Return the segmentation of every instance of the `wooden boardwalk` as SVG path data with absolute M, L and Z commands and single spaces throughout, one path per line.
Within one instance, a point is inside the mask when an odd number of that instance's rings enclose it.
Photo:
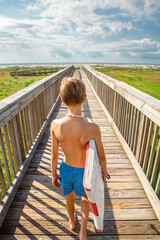
M 105 183 L 105 200 L 104 231 L 101 233 L 97 233 L 94 227 L 91 214 L 88 223 L 88 239 L 126 240 L 130 240 L 134 239 L 139 240 L 143 239 L 147 240 L 151 239 L 156 240 L 160 239 L 160 229 L 159 222 L 133 169 L 123 149 L 109 123 L 101 107 L 84 76 L 77 70 L 73 75 L 78 78 L 81 76 L 87 87 L 87 99 L 83 106 L 83 113 L 84 117 L 90 117 L 93 121 L 99 125 L 101 130 L 103 143 L 107 159 L 108 171 L 112 178 Z M 68 219 L 65 204 L 65 198 L 61 190 L 54 188 L 51 183 L 51 165 L 50 161 L 51 149 L 50 124 L 49 124 L 36 151 L 25 176 L 16 195 L 3 224 L 0 230 L 0 239 L 9 240 L 18 239 L 22 240 L 31 239 L 37 240 L 62 239 L 79 239 L 78 234 L 80 226 L 80 208 L 81 202 L 79 198 L 76 199 L 76 209 L 78 217 L 78 223 L 75 231 L 70 231 L 68 227 Z M 67 112 L 67 108 L 59 101 L 50 121 L 56 118 L 62 118 Z M 59 162 L 63 159 L 63 154 L 60 148 L 60 157 Z

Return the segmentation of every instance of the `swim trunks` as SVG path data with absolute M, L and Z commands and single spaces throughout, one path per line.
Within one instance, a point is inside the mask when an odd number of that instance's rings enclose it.
M 60 185 L 62 186 L 63 190 L 63 192 L 65 196 L 69 194 L 74 190 L 76 195 L 79 195 L 77 196 L 82 197 L 84 195 L 85 191 L 83 185 L 84 168 L 78 168 L 70 166 L 66 164 L 62 161 L 60 165 L 60 174 L 61 180 Z

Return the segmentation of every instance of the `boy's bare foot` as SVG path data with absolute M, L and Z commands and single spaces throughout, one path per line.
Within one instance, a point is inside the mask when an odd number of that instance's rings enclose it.
M 76 222 L 76 213 L 75 211 L 74 218 L 74 222 L 72 223 L 69 217 L 69 226 L 70 230 L 73 230 L 71 231 L 75 230 Z
M 87 234 L 83 234 L 79 233 L 79 236 L 80 240 L 87 240 Z

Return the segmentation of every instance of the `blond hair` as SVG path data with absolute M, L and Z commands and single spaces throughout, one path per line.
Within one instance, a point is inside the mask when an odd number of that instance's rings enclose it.
M 72 77 L 67 77 L 62 80 L 60 88 L 60 93 L 61 97 L 66 105 L 77 105 L 82 104 L 85 98 L 86 92 L 85 84 L 81 81 Z

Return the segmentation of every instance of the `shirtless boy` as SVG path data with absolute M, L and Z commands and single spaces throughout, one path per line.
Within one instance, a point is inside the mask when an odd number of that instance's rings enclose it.
M 86 148 L 87 144 L 91 139 L 95 140 L 98 153 L 104 181 L 105 182 L 107 173 L 106 166 L 106 162 L 105 155 L 103 147 L 101 140 L 101 135 L 99 127 L 94 123 L 89 123 L 82 117 L 81 113 L 82 105 L 86 98 L 86 91 L 85 86 L 83 82 L 74 78 L 69 77 L 62 80 L 60 91 L 61 99 L 64 104 L 68 107 L 68 114 L 63 118 L 54 120 L 51 125 L 52 147 L 51 161 L 52 175 L 52 183 L 56 188 L 62 186 L 64 195 L 66 196 L 66 206 L 69 217 L 69 225 L 71 230 L 75 230 L 76 218 L 74 202 L 77 195 L 82 198 L 81 211 L 81 226 L 79 236 L 81 240 L 86 240 L 87 238 L 86 230 L 89 213 L 90 206 L 88 201 L 87 196 L 83 187 L 83 179 L 86 155 Z M 57 168 L 57 164 L 59 156 L 58 153 L 59 144 L 60 144 L 64 154 L 64 159 L 60 165 L 60 177 L 56 174 Z

